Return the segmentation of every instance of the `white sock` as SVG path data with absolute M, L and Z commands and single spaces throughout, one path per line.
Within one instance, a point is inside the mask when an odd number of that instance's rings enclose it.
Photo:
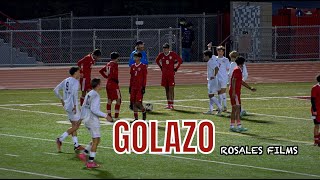
M 219 101 L 220 105 L 223 105 L 223 94 L 219 94 Z
M 88 155 L 88 153 L 90 153 L 91 150 L 91 147 L 92 147 L 92 142 L 89 143 L 88 145 L 85 147 L 84 153 L 87 155 Z M 88 151 L 86 152 L 86 151 Z M 87 152 L 89 152 L 87 153 Z
M 78 141 L 78 140 L 77 136 L 72 136 L 73 142 L 74 142 L 74 146 L 77 147 L 79 146 Z
M 212 113 L 214 106 L 213 107 L 214 103 L 214 102 L 212 98 L 210 98 L 209 103 L 209 109 Z
M 227 100 L 226 93 L 224 93 L 222 94 L 224 107 L 227 107 Z M 221 103 L 221 105 L 222 105 L 222 104 Z
M 63 142 L 68 135 L 67 131 L 66 133 L 65 131 L 59 138 L 60 142 Z
M 216 97 L 212 97 L 211 100 L 216 104 L 219 109 L 223 108 L 222 107 L 221 104 L 220 104 L 218 99 Z
M 89 155 L 90 159 L 93 159 L 88 161 L 90 162 L 93 162 L 94 157 L 95 159 L 96 153 L 97 152 L 90 152 L 90 157 Z

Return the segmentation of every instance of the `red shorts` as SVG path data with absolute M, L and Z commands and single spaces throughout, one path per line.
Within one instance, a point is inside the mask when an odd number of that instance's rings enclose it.
M 142 102 L 143 100 L 143 95 L 141 90 L 139 89 L 131 89 L 130 98 L 130 102 Z
M 91 84 L 91 78 L 82 77 L 84 78 L 80 78 L 80 87 L 81 91 L 90 91 L 92 89 Z
M 233 106 L 237 105 L 241 105 L 241 102 L 240 93 L 236 93 L 236 98 L 232 98 L 232 93 L 229 93 L 230 98 L 231 102 L 232 107 Z
M 112 101 L 114 100 L 121 99 L 121 93 L 119 87 L 117 87 L 107 86 L 106 89 L 108 99 L 112 100 Z
M 167 87 L 170 86 L 175 86 L 175 79 L 174 75 L 162 75 L 162 79 L 161 86 Z

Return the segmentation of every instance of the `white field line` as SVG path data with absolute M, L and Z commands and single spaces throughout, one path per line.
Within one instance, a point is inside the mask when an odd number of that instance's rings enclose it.
M 284 170 L 271 168 L 268 168 L 256 166 L 247 165 L 230 163 L 218 161 L 208 160 L 199 159 L 195 158 L 189 158 L 180 156 L 168 155 L 159 154 L 155 154 L 155 155 L 172 158 L 178 159 L 182 159 L 186 160 L 203 162 L 214 163 L 219 164 L 232 166 L 243 167 L 251 169 L 257 169 L 269 171 L 285 173 L 312 177 L 320 177 L 320 175 L 316 175 L 312 174 L 302 173 L 291 171 Z M 4 136 L 11 137 L 28 139 L 55 142 L 55 140 L 49 139 L 36 138 L 23 136 L 14 135 L 6 134 L 0 134 L 0 136 Z M 114 149 L 111 147 L 103 146 L 99 146 L 100 148 L 109 149 Z M 63 142 L 66 143 L 71 144 L 73 143 L 67 142 Z
M 60 155 L 56 153 L 44 152 L 44 154 L 53 155 L 57 156 Z
M 47 177 L 55 179 L 69 179 L 67 178 L 56 176 L 49 175 L 45 174 L 42 174 L 31 172 L 19 170 L 14 169 L 2 168 L 0 166 L 0 170 L 7 171 L 16 172 L 25 174 L 29 174 L 38 176 Z
M 3 155 L 14 157 L 18 157 L 20 155 L 9 154 L 5 154 Z

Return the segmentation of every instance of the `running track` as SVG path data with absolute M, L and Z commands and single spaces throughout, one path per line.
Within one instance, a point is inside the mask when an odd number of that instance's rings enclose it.
M 315 82 L 315 77 L 320 71 L 320 62 L 295 62 L 291 63 L 247 63 L 247 66 L 249 74 L 248 83 L 273 83 L 296 82 Z M 0 68 L 0 89 L 28 89 L 49 88 L 53 88 L 61 81 L 68 76 L 68 71 L 69 67 L 32 67 L 28 68 Z M 191 64 L 182 64 L 179 70 L 176 74 L 176 85 L 195 84 L 206 84 L 206 63 L 193 63 Z M 149 86 L 154 85 L 160 85 L 161 75 L 160 69 L 155 65 L 150 65 L 148 69 L 148 79 L 147 83 Z M 127 65 L 119 65 L 119 76 L 120 86 L 127 86 L 129 83 L 129 69 Z M 92 76 L 102 78 L 98 71 L 103 66 L 97 66 L 92 69 Z

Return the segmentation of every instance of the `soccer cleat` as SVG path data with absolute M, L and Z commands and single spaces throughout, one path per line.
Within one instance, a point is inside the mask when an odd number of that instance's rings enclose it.
M 227 107 L 226 106 L 223 108 L 223 112 L 227 112 Z
M 218 109 L 218 112 L 216 114 L 217 116 L 221 116 L 222 114 L 222 109 Z
M 212 111 L 208 110 L 210 111 L 204 112 L 202 113 L 205 114 L 212 115 Z
M 248 130 L 249 129 L 245 128 L 241 127 L 242 128 L 238 128 L 239 133 L 240 132 L 244 132 Z
M 233 127 L 233 128 L 228 129 L 232 132 L 240 132 L 238 128 Z
M 94 162 L 87 162 L 86 165 L 87 168 L 96 168 L 100 167 L 100 165 Z
M 86 154 L 82 153 L 78 154 L 77 156 L 81 161 L 86 162 L 87 158 Z
M 146 120 L 146 112 L 144 112 L 142 113 L 143 117 L 143 120 Z
M 59 139 L 58 137 L 56 140 L 56 142 L 58 150 L 58 152 L 61 152 L 61 149 L 62 143 Z
M 166 109 L 171 109 L 169 105 L 164 108 Z
M 79 151 L 84 150 L 86 149 L 82 146 L 80 145 L 76 147 L 74 147 L 75 152 L 77 149 Z
M 172 110 L 173 108 L 174 110 L 174 106 L 172 105 L 168 108 Z

